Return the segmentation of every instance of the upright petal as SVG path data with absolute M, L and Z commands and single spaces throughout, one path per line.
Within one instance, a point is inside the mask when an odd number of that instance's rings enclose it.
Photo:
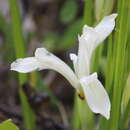
M 109 97 L 103 86 L 99 80 L 97 78 L 97 74 L 95 73 L 91 75 L 83 78 L 80 81 L 81 85 L 83 89 L 86 101 L 87 101 L 88 105 L 93 112 L 95 113 L 99 113 L 105 117 L 107 119 L 109 119 L 110 115 L 110 110 L 111 106 L 110 102 Z
M 98 40 L 96 44 L 97 44 L 97 45 L 105 40 L 108 35 L 110 35 L 110 34 L 113 30 L 115 26 L 115 19 L 117 16 L 117 14 L 111 14 L 113 15 L 105 16 L 99 24 L 94 28 L 95 30 L 98 34 Z
M 118 14 L 112 14 L 112 15 L 104 17 L 103 19 L 95 28 L 91 27 L 90 27 L 86 25 L 83 28 L 83 32 L 81 36 L 79 38 L 79 43 L 78 58 L 77 62 L 78 66 L 77 69 L 78 67 L 78 77 L 81 78 L 89 74 L 90 67 L 88 66 L 90 66 L 90 62 L 92 54 L 94 50 L 97 46 L 98 44 L 99 46 L 99 43 L 103 42 L 104 39 L 111 33 L 114 28 L 115 24 L 115 19 L 117 15 Z

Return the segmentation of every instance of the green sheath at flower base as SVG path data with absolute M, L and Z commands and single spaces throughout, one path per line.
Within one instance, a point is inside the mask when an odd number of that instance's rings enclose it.
M 92 54 L 96 47 L 103 41 L 104 41 L 107 36 L 111 33 L 114 28 L 115 24 L 115 19 L 117 15 L 118 14 L 112 14 L 112 15 L 104 17 L 102 21 L 95 27 L 90 27 L 86 25 L 83 27 L 83 31 L 82 35 L 78 37 L 79 39 L 79 46 L 78 55 L 74 54 L 70 54 L 70 59 L 73 61 L 74 67 L 75 72 L 72 71 L 70 67 L 57 57 L 51 53 L 49 52 L 44 48 L 40 48 L 36 49 L 34 57 L 22 58 L 17 60 L 11 64 L 11 70 L 17 71 L 19 72 L 26 73 L 31 72 L 36 70 L 51 69 L 60 73 L 67 79 L 80 95 L 84 96 L 84 97 L 90 108 L 94 113 L 99 113 L 105 117 L 107 119 L 109 119 L 110 115 L 110 110 L 111 106 L 110 102 L 109 97 L 103 86 L 97 77 L 97 73 L 90 74 L 90 62 Z

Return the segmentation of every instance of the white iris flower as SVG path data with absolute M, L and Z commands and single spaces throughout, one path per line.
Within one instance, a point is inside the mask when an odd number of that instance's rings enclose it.
M 109 97 L 103 86 L 97 77 L 97 73 L 90 74 L 90 60 L 93 52 L 98 45 L 102 42 L 103 42 L 106 37 L 111 33 L 114 28 L 115 24 L 115 19 L 117 15 L 118 14 L 112 14 L 112 15 L 104 17 L 102 21 L 95 27 L 93 28 L 86 25 L 83 27 L 83 31 L 82 35 L 78 37 L 79 42 L 79 46 L 78 55 L 74 54 L 70 54 L 70 58 L 73 62 L 75 72 L 73 72 L 71 68 L 65 63 L 57 57 L 51 53 L 49 52 L 44 48 L 37 48 L 35 52 L 35 56 L 34 57 L 22 58 L 18 59 L 11 64 L 11 70 L 17 71 L 22 73 L 26 73 L 31 72 L 37 70 L 50 69 L 58 72 L 64 76 L 67 79 L 80 95 L 84 97 L 90 108 L 94 113 L 99 113 L 105 117 L 107 119 L 109 119 L 110 115 L 110 110 L 111 106 L 110 102 Z

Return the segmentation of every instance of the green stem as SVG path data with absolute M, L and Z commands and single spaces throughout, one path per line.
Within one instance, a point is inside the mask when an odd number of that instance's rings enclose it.
M 14 43 L 14 47 L 16 54 L 16 58 L 24 57 L 25 55 L 24 39 L 23 37 L 22 30 L 21 19 L 19 9 L 17 2 L 17 0 L 9 0 L 10 4 L 10 8 L 12 19 L 12 32 Z M 35 130 L 35 120 L 33 111 L 31 109 L 30 105 L 28 103 L 27 98 L 24 93 L 22 88 L 23 84 L 27 81 L 27 76 L 22 74 L 19 74 L 19 86 L 20 84 L 19 92 L 21 103 L 23 110 L 23 117 L 25 128 L 27 130 Z

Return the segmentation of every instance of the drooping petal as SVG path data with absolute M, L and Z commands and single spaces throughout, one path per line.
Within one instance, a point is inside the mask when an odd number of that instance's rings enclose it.
M 51 53 L 49 52 L 44 48 L 40 48 L 36 49 L 35 53 L 35 57 L 31 57 L 18 59 L 14 62 L 11 65 L 11 70 L 14 70 L 19 72 L 26 73 L 31 72 L 37 70 L 50 69 L 58 72 L 64 76 L 71 84 L 72 86 L 78 90 L 79 84 L 79 83 L 76 76 L 70 67 L 57 57 Z
M 37 50 L 36 48 L 35 56 L 36 58 L 42 65 L 43 66 L 48 69 L 50 69 L 58 72 L 64 76 L 71 84 L 71 85 L 77 89 L 78 89 L 79 85 L 79 83 L 76 76 L 70 67 L 60 59 L 51 53 L 49 52 L 44 48 L 38 48 Z
M 106 36 L 107 38 L 109 34 L 110 36 L 110 34 L 113 30 L 115 26 L 115 19 L 117 16 L 117 14 L 111 14 L 113 15 L 105 16 L 99 24 L 94 28 L 95 30 L 98 34 L 98 40 L 96 44 L 98 45 L 99 43 L 103 42 L 106 38 Z
M 25 73 L 32 72 L 33 71 L 42 69 L 42 67 L 38 60 L 34 57 L 30 57 L 26 58 L 20 58 L 15 61 L 11 64 L 11 70 L 17 71 L 18 72 Z
M 110 102 L 109 97 L 103 86 L 99 80 L 97 78 L 97 74 L 95 73 L 91 75 L 83 78 L 80 81 L 81 85 L 84 92 L 85 98 L 88 104 L 88 105 L 93 112 L 95 113 L 99 113 L 105 117 L 107 119 L 109 119 L 110 115 L 110 110 L 111 106 Z

